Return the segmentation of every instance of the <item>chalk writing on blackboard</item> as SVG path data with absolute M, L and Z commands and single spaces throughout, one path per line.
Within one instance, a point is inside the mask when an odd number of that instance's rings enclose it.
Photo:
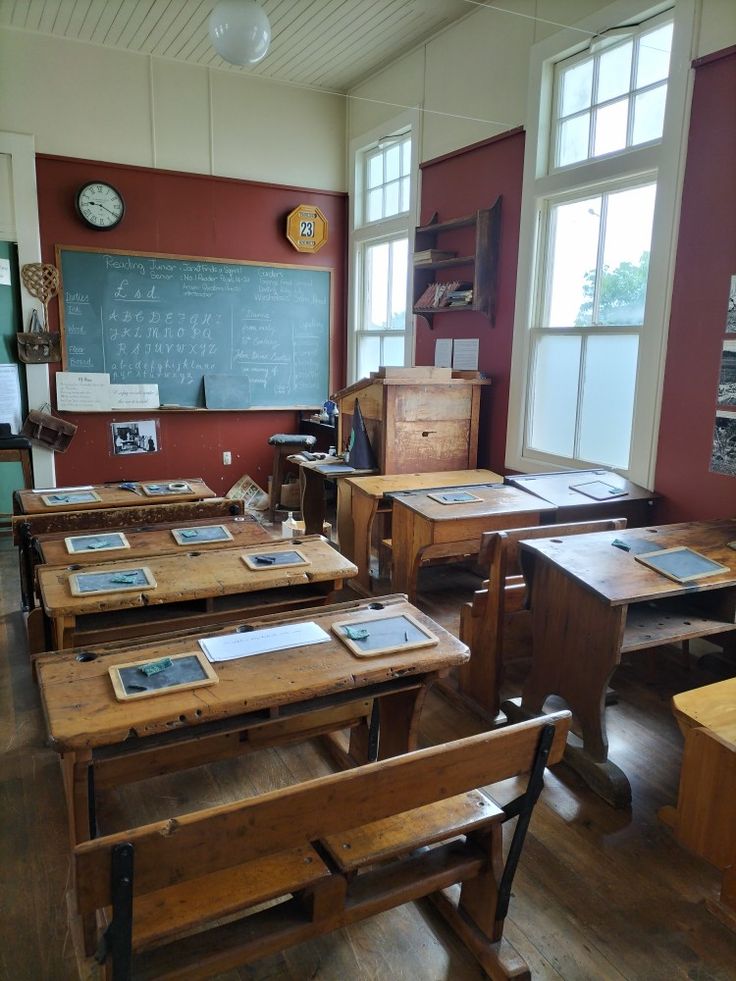
M 112 384 L 158 384 L 162 404 L 204 407 L 204 375 L 240 376 L 246 381 L 250 407 L 312 407 L 320 405 L 329 394 L 330 312 L 330 270 L 306 266 L 274 266 L 168 256 L 60 247 L 56 250 L 64 284 L 62 305 L 63 361 L 65 371 L 109 373 Z

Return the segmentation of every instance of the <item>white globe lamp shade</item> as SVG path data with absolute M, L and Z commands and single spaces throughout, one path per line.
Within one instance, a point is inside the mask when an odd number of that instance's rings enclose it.
M 266 13 L 256 0 L 220 0 L 212 10 L 209 20 L 209 35 L 215 49 L 224 60 L 232 64 L 243 66 L 257 64 L 265 57 L 268 51 L 271 37 L 271 27 Z

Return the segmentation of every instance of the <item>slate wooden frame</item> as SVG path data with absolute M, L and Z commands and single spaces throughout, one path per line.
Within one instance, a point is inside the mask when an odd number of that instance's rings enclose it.
M 48 507 L 65 507 L 63 506 L 101 502 L 101 497 L 95 490 L 85 490 L 87 491 L 55 492 L 41 495 L 42 502 Z M 53 500 L 54 497 L 62 497 L 67 500 Z
M 192 488 L 190 483 L 186 481 L 171 483 L 161 483 L 153 481 L 140 483 L 142 491 L 149 497 L 160 497 L 173 496 L 188 493 L 192 493 Z
M 473 494 L 461 488 L 456 490 L 440 491 L 428 493 L 427 497 L 442 505 L 450 506 L 461 504 L 482 502 L 483 498 Z M 461 498 L 459 499 L 451 499 L 453 498 Z
M 222 524 L 215 524 L 197 527 L 195 526 L 190 526 L 171 529 L 171 533 L 178 545 L 182 546 L 207 544 L 212 543 L 220 543 L 234 540 L 233 536 L 227 527 Z M 217 529 L 222 532 L 222 536 L 214 538 L 199 537 L 201 533 L 213 529 Z M 184 532 L 197 532 L 198 534 L 192 537 L 184 537 Z
M 727 567 L 694 550 L 683 546 L 666 549 L 634 555 L 635 560 L 676 582 L 685 583 L 732 571 Z M 682 557 L 681 566 L 701 564 L 701 569 L 680 574 L 671 566 L 670 559 L 663 559 L 664 556 L 675 556 L 675 562 L 678 554 Z
M 130 692 L 126 690 L 126 683 L 121 673 L 124 669 L 139 668 L 146 664 L 152 662 L 138 660 L 110 666 L 108 670 L 111 680 L 116 699 L 120 701 L 128 701 L 213 685 L 219 682 L 219 678 L 213 668 L 202 651 L 190 651 L 169 655 L 172 662 L 186 659 L 195 658 L 205 677 L 187 681 L 174 683 L 163 687 L 151 688 L 144 691 Z M 142 681 L 147 677 L 142 675 Z
M 66 549 L 69 554 L 88 554 L 91 552 L 103 552 L 130 548 L 130 544 L 125 534 L 119 531 L 112 531 L 108 532 L 100 532 L 92 534 L 69 536 L 64 539 Z M 96 548 L 76 548 L 74 543 L 101 538 L 109 539 L 112 538 L 118 538 L 118 544 L 103 545 Z
M 153 589 L 157 587 L 157 583 L 150 569 L 146 566 L 137 566 L 126 569 L 100 570 L 93 570 L 72 573 L 69 578 L 69 586 L 73 596 L 83 597 L 104 594 Z M 145 578 L 145 583 L 130 584 L 109 582 L 105 585 L 89 589 L 82 589 L 79 581 L 93 576 L 105 576 L 109 579 L 116 576 L 123 576 L 134 572 L 142 572 Z
M 286 550 L 280 549 L 264 549 L 257 552 L 244 553 L 241 557 L 246 566 L 253 571 L 264 571 L 294 567 L 305 567 L 311 565 L 311 560 L 302 552 L 296 548 Z M 285 554 L 295 553 L 299 560 L 278 562 L 271 564 L 259 563 L 256 561 L 258 556 L 279 556 Z
M 348 620 L 335 621 L 330 627 L 338 638 L 356 656 L 360 658 L 373 657 L 391 653 L 414 650 L 439 644 L 439 638 L 430 630 L 409 613 L 392 611 L 367 616 L 363 613 Z M 364 649 L 359 646 L 360 641 L 354 641 L 345 634 L 344 628 L 349 627 L 356 629 L 369 626 L 383 620 L 389 620 L 404 621 L 418 632 L 423 635 L 421 640 L 411 640 L 393 642 L 378 648 Z M 398 633 L 405 629 L 398 623 L 397 628 Z

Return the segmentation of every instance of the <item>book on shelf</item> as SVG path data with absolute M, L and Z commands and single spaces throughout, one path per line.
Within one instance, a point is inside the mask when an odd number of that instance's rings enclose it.
M 429 284 L 413 305 L 415 309 L 436 309 L 452 305 L 465 306 L 472 302 L 472 284 L 464 283 L 457 281 L 437 282 Z M 461 298 L 460 302 L 456 301 L 458 294 Z M 466 298 L 469 292 L 470 298 Z
M 426 249 L 414 253 L 414 265 L 429 264 L 455 258 L 458 254 L 453 251 L 447 251 L 432 249 Z

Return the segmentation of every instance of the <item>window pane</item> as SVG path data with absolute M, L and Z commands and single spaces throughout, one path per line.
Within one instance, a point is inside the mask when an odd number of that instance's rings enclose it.
M 579 446 L 577 456 L 593 463 L 626 469 L 629 465 L 638 349 L 638 336 L 597 336 L 585 338 L 584 372 Z
M 369 188 L 374 188 L 379 186 L 383 181 L 383 157 L 382 153 L 378 153 L 369 158 L 367 168 L 367 184 Z
M 411 171 L 411 140 L 405 140 L 401 145 L 402 158 L 401 163 L 401 171 L 402 175 L 408 175 Z
M 408 261 L 408 239 L 402 239 L 393 241 L 391 248 L 392 269 L 391 276 L 391 293 L 390 304 L 391 318 L 389 326 L 392 329 L 405 331 L 406 327 L 406 305 Z
M 626 145 L 628 110 L 629 100 L 627 98 L 598 109 L 596 113 L 596 124 L 594 144 L 594 157 L 624 149 Z
M 398 335 L 383 337 L 381 363 L 382 365 L 393 366 L 404 366 L 404 352 L 405 344 L 404 335 Z
M 398 144 L 388 148 L 385 152 L 385 177 L 386 181 L 398 180 L 400 173 L 400 147 Z
M 531 389 L 532 395 L 528 441 L 531 448 L 547 453 L 570 458 L 574 455 L 574 438 L 575 432 L 581 339 L 579 335 L 567 336 L 539 336 L 536 345 Z
M 410 204 L 410 183 L 409 176 L 401 179 L 400 206 L 400 211 L 405 212 L 409 210 Z
M 598 86 L 596 102 L 601 103 L 626 93 L 630 90 L 631 60 L 634 42 L 629 41 L 603 53 L 600 57 Z
M 367 201 L 366 220 L 370 222 L 380 219 L 383 215 L 383 192 L 381 187 L 377 189 L 369 191 Z
M 632 143 L 635 145 L 662 138 L 667 86 L 663 85 L 636 96 L 634 104 L 634 121 Z
M 363 325 L 365 329 L 387 329 L 387 319 L 388 297 L 389 283 L 388 279 L 389 269 L 389 244 L 385 242 L 365 248 L 365 261 L 366 317 Z
M 588 158 L 589 134 L 589 125 L 590 113 L 585 113 L 580 116 L 575 117 L 562 123 L 560 127 L 557 166 L 565 166 Z
M 643 324 L 656 190 L 656 184 L 651 184 L 609 195 L 607 201 L 607 216 L 599 294 L 598 323 L 606 325 L 639 325 Z
M 597 259 L 601 205 L 601 197 L 592 197 L 581 201 L 552 207 L 550 218 L 551 228 L 549 251 L 547 261 L 551 270 L 549 293 L 549 310 L 545 326 L 559 327 L 591 324 L 591 318 L 594 275 Z
M 368 376 L 370 372 L 378 370 L 380 359 L 380 337 L 376 336 L 358 336 L 357 365 L 357 378 L 363 378 Z
M 671 22 L 642 36 L 639 42 L 639 52 L 636 79 L 636 87 L 639 88 L 667 78 L 669 73 L 669 69 L 673 30 L 673 25 Z
M 561 80 L 560 115 L 566 116 L 590 106 L 591 102 L 593 71 L 593 58 L 566 70 L 562 73 Z
M 385 194 L 384 217 L 395 215 L 399 212 L 399 182 L 395 181 L 385 186 Z

